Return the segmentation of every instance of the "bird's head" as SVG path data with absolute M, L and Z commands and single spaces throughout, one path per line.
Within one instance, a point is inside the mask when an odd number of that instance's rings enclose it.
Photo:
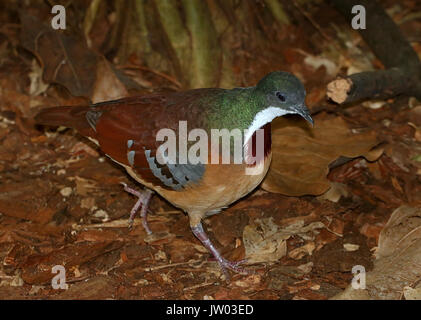
M 300 80 L 291 73 L 278 71 L 267 74 L 264 78 L 262 78 L 254 89 L 255 94 L 258 98 L 258 108 L 255 112 L 254 117 L 248 129 L 248 135 L 252 135 L 257 130 L 278 117 L 289 114 L 296 114 L 301 116 L 313 126 L 313 120 L 305 104 L 305 97 L 306 93 L 303 85 Z M 246 137 L 245 141 L 247 141 L 249 137 Z
M 272 108 L 279 109 L 278 111 L 274 110 L 276 112 L 283 113 L 280 115 L 287 114 L 297 114 L 301 116 L 306 120 L 313 125 L 313 121 L 307 108 L 305 105 L 305 98 L 306 94 L 304 86 L 299 79 L 292 74 L 287 72 L 272 72 L 261 79 L 257 85 L 255 90 L 264 95 L 267 103 L 267 108 Z

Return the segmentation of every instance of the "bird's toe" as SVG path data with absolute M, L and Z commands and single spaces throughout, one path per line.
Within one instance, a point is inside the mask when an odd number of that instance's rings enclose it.
M 245 274 L 252 274 L 255 272 L 254 271 L 247 268 L 242 267 L 243 264 L 247 263 L 247 260 L 245 259 L 238 261 L 230 261 L 224 258 L 222 258 L 217 260 L 226 277 L 228 274 L 227 269 L 231 270 L 236 273 Z

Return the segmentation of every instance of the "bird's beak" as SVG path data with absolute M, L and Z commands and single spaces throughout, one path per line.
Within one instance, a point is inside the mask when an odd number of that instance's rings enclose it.
M 313 126 L 314 126 L 314 120 L 313 120 L 307 107 L 303 104 L 296 107 L 294 107 L 294 111 L 301 116 Z

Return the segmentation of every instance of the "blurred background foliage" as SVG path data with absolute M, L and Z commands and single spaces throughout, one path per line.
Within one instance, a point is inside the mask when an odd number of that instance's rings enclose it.
M 268 38 L 275 36 L 268 31 L 277 23 L 277 31 L 289 24 L 288 14 L 279 0 L 252 1 L 228 0 L 127 0 L 107 1 L 93 0 L 86 12 L 83 25 L 85 34 L 93 46 L 103 49 L 107 56 L 114 56 L 120 63 L 124 63 L 134 54 L 141 57 L 143 64 L 153 69 L 174 74 L 184 87 L 233 86 L 236 82 L 232 70 L 235 57 L 231 49 L 235 44 L 239 47 L 250 46 L 263 50 L 267 49 Z M 113 18 L 115 22 L 110 31 L 109 37 L 102 43 L 94 43 L 89 34 L 94 31 L 96 22 L 103 21 L 102 17 L 114 11 Z
M 181 88 L 214 87 L 229 87 L 250 82 L 243 80 L 251 70 L 245 70 L 248 60 L 256 60 L 261 53 L 265 53 L 262 57 L 268 67 L 251 78 L 258 79 L 263 73 L 273 70 L 275 64 L 283 63 L 279 49 L 283 49 L 279 42 L 293 41 L 296 33 L 289 32 L 302 16 L 296 6 L 310 7 L 321 1 L 307 1 L 259 0 L 255 1 L 227 0 L 71 0 L 64 1 L 40 0 L 21 1 L 11 0 L 0 4 L 3 18 L 9 21 L 17 19 L 24 10 L 26 14 L 38 16 L 42 21 L 47 22 L 51 19 L 51 6 L 62 3 L 66 8 L 67 26 L 66 33 L 76 37 L 84 37 L 88 47 L 102 54 L 113 63 L 123 66 L 135 62 L 141 67 L 172 76 Z

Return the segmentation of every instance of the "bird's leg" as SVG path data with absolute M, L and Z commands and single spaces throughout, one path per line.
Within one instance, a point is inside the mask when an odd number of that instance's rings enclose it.
M 126 183 L 121 183 L 124 187 L 125 191 L 139 198 L 138 200 L 131 210 L 130 214 L 129 223 L 129 228 L 132 228 L 135 216 L 135 215 L 141 205 L 141 214 L 140 214 L 143 227 L 148 234 L 153 234 L 149 227 L 147 220 L 148 209 L 148 205 L 151 198 L 153 192 L 151 190 L 147 189 L 142 192 L 136 190 L 129 187 Z
M 230 269 L 235 272 L 240 273 L 248 273 L 250 272 L 239 266 L 247 261 L 243 260 L 236 262 L 232 262 L 222 257 L 218 250 L 214 246 L 208 237 L 203 228 L 200 222 L 196 225 L 191 227 L 191 229 L 194 234 L 202 243 L 213 255 L 216 259 L 221 268 L 226 276 L 228 280 L 229 276 L 227 269 Z

